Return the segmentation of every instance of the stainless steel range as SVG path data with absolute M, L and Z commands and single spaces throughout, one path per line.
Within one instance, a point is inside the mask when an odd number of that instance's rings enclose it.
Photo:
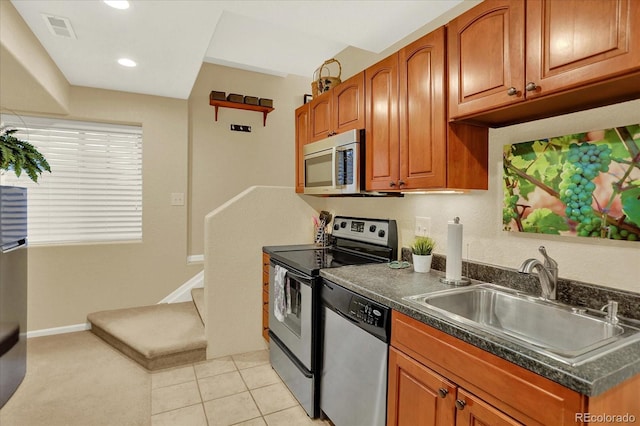
M 271 252 L 269 304 L 270 308 L 269 316 L 270 360 L 272 365 L 310 417 L 319 417 L 319 412 L 320 324 L 320 293 L 322 282 L 319 273 L 321 269 L 349 265 L 388 262 L 397 258 L 397 226 L 395 220 L 335 216 L 330 246 L 321 248 L 308 245 L 286 247 L 283 251 L 276 248 Z

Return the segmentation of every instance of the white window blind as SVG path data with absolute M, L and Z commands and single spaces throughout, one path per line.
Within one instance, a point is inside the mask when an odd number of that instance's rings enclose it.
M 13 136 L 31 143 L 44 155 L 51 167 L 51 173 L 44 171 L 36 184 L 31 181 L 24 172 L 18 179 L 13 172 L 5 172 L 0 181 L 4 185 L 12 185 L 28 187 L 28 238 L 30 244 L 43 244 L 130 241 L 140 241 L 142 237 L 142 128 L 138 127 L 24 116 L 2 115 L 0 121 L 4 127 L 19 129 Z

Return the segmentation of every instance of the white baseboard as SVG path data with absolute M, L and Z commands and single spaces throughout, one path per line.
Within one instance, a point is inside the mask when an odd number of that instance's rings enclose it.
M 191 293 L 191 289 L 204 287 L 204 271 L 201 271 L 173 292 L 157 303 L 174 303 L 192 301 Z
M 38 337 L 68 333 L 82 331 L 90 330 L 91 326 L 89 322 L 82 324 L 78 324 L 60 327 L 52 328 L 30 331 L 27 332 L 27 338 L 31 338 Z

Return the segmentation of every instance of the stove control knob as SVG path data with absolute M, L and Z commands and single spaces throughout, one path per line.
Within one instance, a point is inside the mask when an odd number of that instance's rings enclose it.
M 382 230 L 382 229 L 378 231 L 378 237 L 382 238 L 385 237 L 385 233 L 386 234 L 384 230 Z
M 346 228 L 347 224 L 347 222 L 346 221 L 342 221 L 340 224 L 341 229 L 342 228 Z
M 375 232 L 377 228 L 376 229 L 376 225 L 370 225 L 369 230 L 371 232 Z
M 340 226 L 338 225 L 340 224 L 335 223 L 333 227 L 334 230 L 338 230 Z

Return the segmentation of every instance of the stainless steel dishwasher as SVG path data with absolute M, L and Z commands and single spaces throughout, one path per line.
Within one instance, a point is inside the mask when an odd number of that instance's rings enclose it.
M 390 321 L 390 309 L 327 280 L 323 280 L 322 294 L 322 356 L 320 392 L 320 408 L 323 414 L 331 420 L 335 426 L 384 426 L 386 421 L 387 377 L 388 348 Z

